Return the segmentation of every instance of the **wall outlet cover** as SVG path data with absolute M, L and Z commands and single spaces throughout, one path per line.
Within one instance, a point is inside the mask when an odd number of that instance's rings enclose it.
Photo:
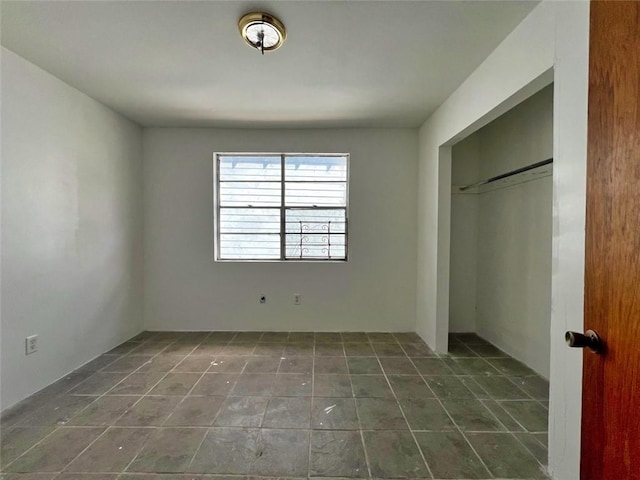
M 28 355 L 37 352 L 38 348 L 38 335 L 34 335 L 27 337 L 25 340 L 25 354 Z

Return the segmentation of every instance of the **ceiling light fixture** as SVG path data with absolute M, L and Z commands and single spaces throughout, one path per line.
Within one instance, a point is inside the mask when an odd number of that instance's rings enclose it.
M 277 49 L 283 44 L 286 38 L 286 31 L 282 22 L 275 17 L 269 14 L 261 12 L 253 12 L 245 15 L 240 19 L 238 24 L 241 35 L 247 44 L 258 50 L 263 54 Z

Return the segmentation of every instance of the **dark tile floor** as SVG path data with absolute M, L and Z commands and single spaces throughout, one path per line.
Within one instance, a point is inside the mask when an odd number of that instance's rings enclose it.
M 379 333 L 145 332 L 91 362 L 12 409 L 1 418 L 1 471 L 4 479 L 113 480 L 189 479 L 207 475 L 309 478 L 314 477 L 474 479 L 479 478 L 545 478 L 548 384 L 540 376 L 474 334 L 452 334 L 449 355 L 436 355 L 413 333 Z

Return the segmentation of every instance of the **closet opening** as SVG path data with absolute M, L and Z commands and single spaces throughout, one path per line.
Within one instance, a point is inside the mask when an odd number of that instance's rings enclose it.
M 512 431 L 546 465 L 548 402 L 548 384 L 550 360 L 551 281 L 552 277 L 553 129 L 553 83 L 451 147 L 451 206 L 449 312 L 449 355 L 456 374 L 469 376 L 468 381 L 490 402 L 506 431 Z

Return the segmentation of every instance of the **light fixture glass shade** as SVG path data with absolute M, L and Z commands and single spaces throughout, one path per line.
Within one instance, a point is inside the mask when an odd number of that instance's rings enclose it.
M 272 51 L 280 47 L 283 43 L 286 37 L 286 33 L 284 25 L 276 18 L 271 15 L 260 12 L 254 12 L 244 15 L 239 22 L 239 28 L 242 36 L 247 43 L 252 47 L 257 49 L 263 53 L 268 51 Z

